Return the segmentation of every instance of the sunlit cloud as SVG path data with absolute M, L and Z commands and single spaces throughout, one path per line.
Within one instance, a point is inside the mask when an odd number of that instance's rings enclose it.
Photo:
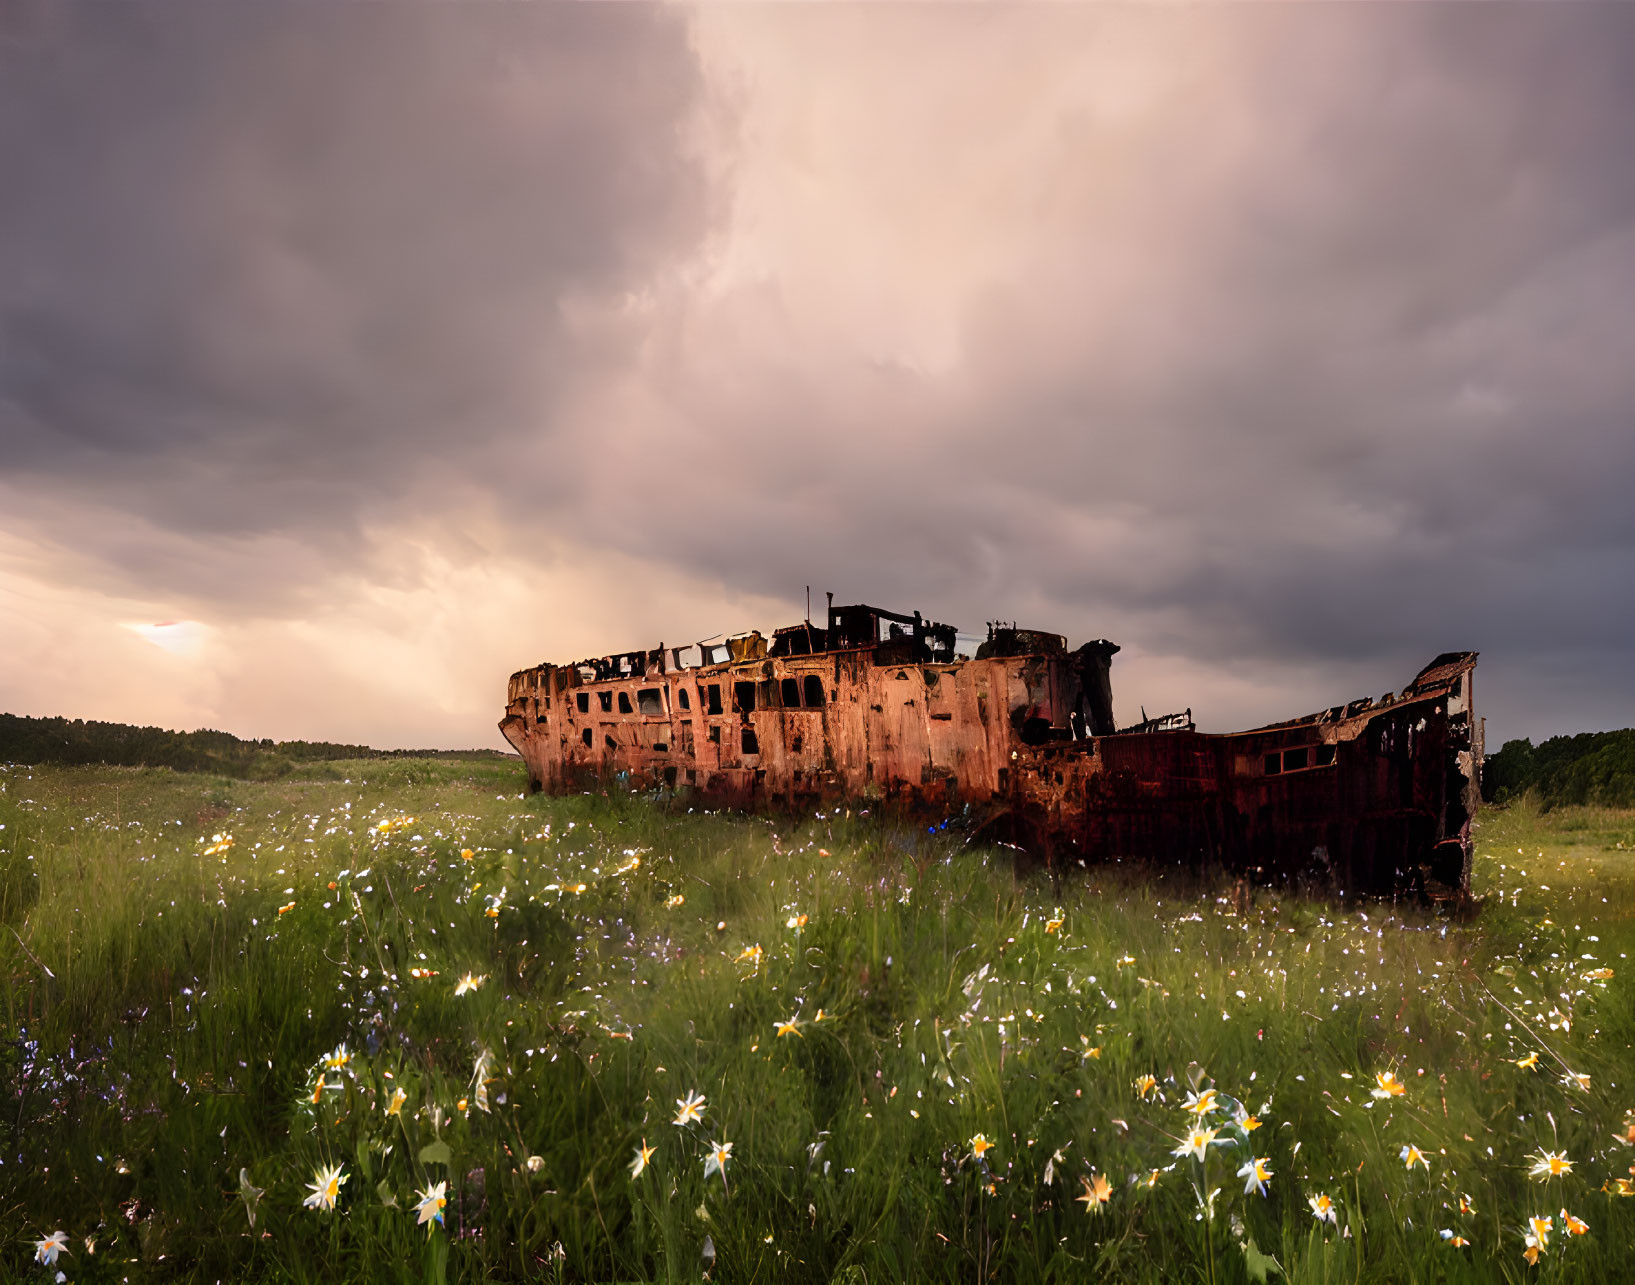
M 191 658 L 199 655 L 208 641 L 211 631 L 208 626 L 196 621 L 184 620 L 152 623 L 125 622 L 124 627 L 158 648 L 174 655 Z

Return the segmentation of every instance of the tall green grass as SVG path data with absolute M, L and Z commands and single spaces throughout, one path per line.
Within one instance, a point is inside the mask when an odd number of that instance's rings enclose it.
M 1172 868 L 1017 878 L 1006 850 L 968 847 L 961 835 L 844 811 L 777 820 L 701 813 L 639 797 L 522 798 L 514 765 L 407 760 L 338 764 L 268 784 L 119 768 L 0 771 L 0 964 L 7 980 L 0 1058 L 0 1278 L 102 1280 L 984 1281 L 989 1280 L 1626 1280 L 1635 1274 L 1635 1200 L 1615 1194 L 1629 1173 L 1635 925 L 1635 815 L 1610 812 L 1487 812 L 1479 834 L 1479 914 L 1456 919 L 1417 907 L 1296 900 Z M 1193 1119 L 1182 1103 L 1209 1086 L 1219 1093 L 1206 1163 L 1174 1154 Z M 336 1210 L 303 1206 L 320 1165 L 345 1173 Z M 1554 1231 L 1537 1267 L 1523 1261 L 1522 1221 L 1551 1214 Z M 441 1228 L 416 1225 L 415 1202 L 437 1182 L 448 1195 Z M 1538 1152 L 1566 1152 L 1572 1171 L 1543 1183 L 1527 1176 Z M 62 1228 L 70 1249 L 49 1269 L 34 1260 L 34 1241 Z M 1246 1192 L 1238 1168 L 1259 1157 L 1272 1174 L 1265 1196 Z M 706 1097 L 702 1123 L 672 1123 L 689 1093 Z M 725 1179 L 705 1171 L 711 1145 L 729 1142 Z M 1334 1225 L 1312 1216 L 1317 1195 L 1334 1201 Z M 639 1177 L 630 1168 L 643 1141 L 655 1150 Z M 1386 1071 L 1406 1092 L 1373 1096 Z M 1561 1208 L 1590 1227 L 1567 1236 Z

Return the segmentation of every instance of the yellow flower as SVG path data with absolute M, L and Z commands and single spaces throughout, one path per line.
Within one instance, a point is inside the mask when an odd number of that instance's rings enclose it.
M 1062 927 L 1064 920 L 1062 917 L 1058 916 L 1047 920 L 1044 926 L 1044 930 L 1046 934 L 1054 934 Z
M 1085 1192 L 1074 1200 L 1085 1204 L 1087 1213 L 1099 1213 L 1102 1206 L 1110 1202 L 1111 1194 L 1110 1183 L 1104 1175 L 1094 1174 L 1091 1178 L 1080 1177 Z
M 713 1174 L 719 1173 L 725 1187 L 726 1183 L 726 1170 L 733 1144 L 728 1142 L 712 1143 L 705 1161 L 705 1181 Z
M 402 1108 L 406 1101 L 407 1096 L 400 1086 L 394 1088 L 385 1109 L 385 1113 L 392 1116 L 400 1116 Z
M 1087 1037 L 1081 1035 L 1081 1060 L 1100 1059 L 1102 1051 L 1100 1046 L 1091 1046 Z
M 1575 1087 L 1588 1093 L 1591 1083 L 1591 1078 L 1588 1074 L 1569 1072 L 1563 1075 L 1561 1082 L 1564 1087 Z
M 1260 1127 L 1262 1122 L 1256 1117 L 1248 1114 L 1247 1110 L 1240 1104 L 1234 1113 L 1234 1122 L 1246 1133 L 1252 1132 Z
M 1325 1194 L 1319 1194 L 1308 1197 L 1308 1202 L 1314 1217 L 1320 1222 L 1326 1222 L 1332 1225 L 1337 1224 L 1337 1212 L 1330 1197 Z
M 466 861 L 473 861 L 475 856 L 474 850 L 467 848 L 463 848 L 459 854 L 462 859 Z
M 1587 1223 L 1563 1209 L 1559 1212 L 1564 1228 L 1567 1233 L 1574 1236 L 1587 1234 L 1589 1230 Z
M 1460 1194 L 1459 1199 L 1459 1212 L 1463 1215 L 1469 1215 L 1474 1213 L 1474 1205 L 1472 1200 L 1467 1194 Z
M 467 1099 L 462 1097 L 455 1104 L 457 1111 L 464 1113 L 468 1111 L 469 1104 Z
M 280 917 L 287 913 L 295 908 L 296 903 L 293 901 L 278 908 L 277 913 Z
M 1532 1216 L 1523 1227 L 1525 1245 L 1524 1256 L 1530 1264 L 1536 1263 L 1539 1255 L 1547 1249 L 1550 1235 L 1553 1228 L 1553 1221 L 1550 1216 Z
M 309 1184 L 312 1193 L 303 1199 L 303 1206 L 319 1209 L 333 1210 L 336 1204 L 340 1187 L 350 1176 L 343 1173 L 341 1164 L 328 1168 L 320 1167 L 315 1173 L 315 1180 Z
M 1371 1090 L 1372 1096 L 1379 1100 L 1397 1096 L 1402 1096 L 1405 1092 L 1405 1085 L 1398 1081 L 1392 1071 L 1385 1071 L 1376 1074 L 1377 1087 Z
M 329 1069 L 340 1069 L 345 1067 L 351 1059 L 351 1054 L 347 1049 L 343 1041 L 333 1052 L 325 1055 L 323 1059 L 325 1067 Z
M 443 1210 L 446 1204 L 446 1182 L 441 1181 L 419 1192 L 420 1198 L 416 1206 L 417 1225 L 427 1225 L 430 1234 L 430 1224 L 434 1222 L 441 1226 L 444 1222 Z
M 456 996 L 462 996 L 479 988 L 486 979 L 487 975 L 477 975 L 467 972 L 457 984 L 454 992 Z
M 1614 976 L 1614 970 L 1609 967 L 1602 967 L 1583 973 L 1583 979 L 1587 981 L 1600 981 L 1611 980 Z
M 1182 1108 L 1200 1117 L 1217 1108 L 1217 1094 L 1215 1089 L 1211 1088 L 1194 1094 L 1189 1094 Z
M 1470 1243 L 1466 1238 L 1450 1229 L 1443 1229 L 1440 1233 L 1442 1239 L 1454 1248 L 1460 1248 L 1467 1247 Z
M 668 897 L 664 903 L 665 909 L 674 909 L 685 903 L 685 895 L 677 893 Z
M 1134 1087 L 1140 1100 L 1144 1100 L 1157 1088 L 1157 1080 L 1152 1074 L 1145 1074 L 1134 1080 Z
M 1117 967 L 1122 968 L 1135 965 L 1137 959 L 1132 955 L 1125 955 L 1117 960 Z
M 1245 1194 L 1258 1190 L 1264 1198 L 1269 1180 L 1273 1175 L 1273 1171 L 1266 1167 L 1266 1158 L 1251 1158 L 1237 1172 L 1237 1176 L 1246 1178 L 1245 1190 Z
M 1529 1176 L 1541 1180 L 1564 1175 L 1572 1172 L 1572 1162 L 1566 1158 L 1566 1152 L 1554 1153 L 1540 1150 L 1536 1155 L 1535 1162 L 1529 1171 Z
M 793 1016 L 787 1020 L 775 1023 L 776 1037 L 781 1037 L 789 1035 L 803 1036 L 799 1029 L 798 1016 Z
M 629 1166 L 632 1179 L 638 1178 L 648 1165 L 652 1156 L 656 1152 L 656 1148 L 647 1146 L 644 1137 L 642 1143 L 636 1150 L 635 1157 Z
M 1416 1163 L 1428 1170 L 1428 1161 L 1423 1153 L 1415 1145 L 1407 1144 L 1401 1150 L 1398 1157 L 1403 1160 L 1406 1169 L 1411 1169 Z
M 799 930 L 804 928 L 808 921 L 808 916 L 803 913 L 789 916 L 786 922 L 786 927 L 790 929 Z
M 970 1144 L 974 1158 L 981 1160 L 985 1158 L 985 1153 L 995 1145 L 987 1139 L 984 1134 L 979 1133 L 970 1138 Z
M 326 1086 L 324 1078 L 320 1076 L 315 1086 L 310 1099 L 312 1104 L 317 1105 L 321 1100 L 323 1092 Z
M 65 1232 L 58 1230 L 35 1242 L 35 1255 L 37 1262 L 49 1266 L 54 1265 L 59 1254 L 66 1250 L 67 1236 Z
M 677 1127 L 696 1122 L 701 1122 L 706 1106 L 706 1098 L 690 1090 L 685 1099 L 677 1099 L 678 1113 L 673 1122 Z
M 1539 1062 L 1539 1055 L 1536 1049 L 1523 1058 L 1514 1060 L 1514 1065 L 1521 1069 L 1536 1070 Z
M 1197 1127 L 1191 1130 L 1171 1154 L 1180 1157 L 1192 1156 L 1200 1161 L 1204 1160 L 1207 1146 L 1216 1140 L 1217 1129 Z

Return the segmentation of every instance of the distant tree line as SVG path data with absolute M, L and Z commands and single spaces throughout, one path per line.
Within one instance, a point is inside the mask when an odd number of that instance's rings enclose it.
M 210 773 L 248 779 L 270 779 L 289 774 L 300 764 L 318 761 L 412 757 L 495 758 L 504 756 L 493 750 L 434 750 L 384 751 L 361 745 L 300 741 L 245 740 L 224 732 L 209 729 L 185 732 L 107 722 L 60 718 L 37 718 L 0 714 L 0 762 L 71 765 L 98 764 L 170 768 L 177 771 Z
M 1544 809 L 1573 804 L 1635 808 L 1635 728 L 1552 738 L 1535 746 L 1527 739 L 1507 741 L 1499 752 L 1486 758 L 1482 779 L 1484 798 L 1499 804 L 1532 793 Z

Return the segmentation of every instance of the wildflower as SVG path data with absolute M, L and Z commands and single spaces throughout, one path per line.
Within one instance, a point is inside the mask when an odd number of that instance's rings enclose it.
M 1459 1199 L 1459 1212 L 1463 1215 L 1469 1215 L 1474 1213 L 1474 1204 L 1471 1198 L 1465 1194 L 1460 1194 Z
M 1046 934 L 1054 934 L 1061 928 L 1064 922 L 1064 918 L 1058 915 L 1047 920 L 1044 926 L 1044 930 Z
M 341 1164 L 328 1168 L 321 1167 L 316 1171 L 314 1181 L 308 1184 L 312 1191 L 303 1201 L 303 1205 L 310 1208 L 333 1210 L 336 1205 L 340 1187 L 350 1176 L 343 1173 Z
M 406 1101 L 407 1096 L 403 1089 L 399 1086 L 394 1088 L 389 1100 L 385 1108 L 385 1113 L 392 1116 L 400 1116 L 401 1110 Z
M 1562 1208 L 1560 1215 L 1565 1231 L 1570 1235 L 1583 1235 L 1588 1233 L 1589 1229 L 1588 1224 Z
M 211 844 L 202 851 L 204 856 L 215 855 L 224 852 L 234 845 L 234 838 L 230 833 L 226 834 L 217 833 L 212 836 Z
M 1157 1088 L 1157 1080 L 1152 1074 L 1145 1074 L 1134 1080 L 1134 1087 L 1139 1100 L 1144 1100 Z
M 1183 1108 L 1200 1117 L 1217 1108 L 1217 1094 L 1215 1089 L 1211 1088 L 1194 1094 L 1189 1094 L 1186 1100 L 1183 1104 Z
M 1532 1216 L 1523 1227 L 1525 1247 L 1523 1256 L 1529 1264 L 1536 1264 L 1540 1254 L 1547 1250 L 1549 1237 L 1553 1227 L 1553 1221 L 1550 1216 Z
M 1535 1162 L 1529 1171 L 1529 1176 L 1542 1180 L 1567 1174 L 1572 1171 L 1572 1162 L 1567 1159 L 1565 1152 L 1555 1153 L 1540 1150 L 1536 1155 Z
M 706 1105 L 705 1097 L 690 1090 L 685 1099 L 677 1099 L 678 1113 L 673 1122 L 678 1127 L 694 1122 L 701 1122 Z
M 446 1182 L 441 1181 L 419 1192 L 420 1198 L 416 1206 L 417 1225 L 428 1225 L 428 1235 L 430 1231 L 429 1224 L 434 1221 L 440 1226 L 444 1223 L 443 1209 L 446 1204 Z
M 1628 1178 L 1616 1178 L 1611 1180 L 1612 1186 L 1603 1183 L 1602 1192 L 1623 1197 L 1635 1197 L 1635 1180 Z
M 1614 976 L 1614 970 L 1609 967 L 1602 967 L 1583 973 L 1583 979 L 1587 981 L 1600 981 L 1611 980 Z
M 1515 1065 L 1520 1069 L 1536 1070 L 1539 1062 L 1539 1055 L 1537 1050 L 1533 1050 L 1526 1057 L 1513 1060 Z
M 1117 966 L 1121 969 L 1128 966 L 1133 966 L 1137 961 L 1133 955 L 1125 955 L 1117 960 Z
M 792 1016 L 785 1021 L 775 1023 L 776 1038 L 791 1035 L 803 1037 L 799 1029 L 798 1016 Z
M 1245 1194 L 1258 1189 L 1260 1195 L 1265 1196 L 1269 1180 L 1273 1173 L 1266 1166 L 1266 1158 L 1251 1158 L 1237 1172 L 1237 1176 L 1245 1178 Z
M 280 917 L 287 913 L 295 908 L 296 903 L 293 901 L 278 908 L 277 913 Z
M 668 897 L 664 903 L 664 909 L 674 909 L 685 903 L 685 895 L 677 893 Z
M 803 913 L 789 916 L 786 922 L 786 928 L 792 929 L 797 931 L 804 928 L 808 921 L 808 916 Z
M 710 1144 L 710 1149 L 705 1161 L 705 1180 L 717 1172 L 721 1175 L 725 1188 L 726 1182 L 726 1170 L 733 1144 L 730 1141 Z
M 475 856 L 474 850 L 467 848 L 463 848 L 459 854 L 461 859 L 467 861 L 473 861 Z
M 1561 1085 L 1571 1088 L 1575 1087 L 1588 1093 L 1591 1083 L 1591 1075 L 1568 1071 L 1562 1076 Z
M 59 1230 L 35 1242 L 35 1255 L 37 1262 L 49 1266 L 54 1265 L 58 1255 L 66 1249 L 67 1234 Z
M 345 1067 L 351 1059 L 351 1054 L 347 1049 L 343 1041 L 333 1052 L 325 1055 L 323 1059 L 326 1069 L 340 1069 Z
M 656 1148 L 647 1146 L 644 1137 L 642 1143 L 635 1151 L 635 1158 L 629 1166 L 632 1179 L 638 1178 L 648 1165 L 652 1156 L 656 1152 Z
M 455 1103 L 456 1110 L 462 1113 L 467 1113 L 469 1108 L 469 1103 L 467 1098 L 462 1097 Z
M 1377 1087 L 1371 1090 L 1372 1096 L 1377 1099 L 1387 1099 L 1405 1094 L 1405 1085 L 1396 1079 L 1394 1072 L 1388 1070 L 1376 1074 Z
M 582 894 L 587 890 L 587 885 L 582 882 L 561 885 L 561 891 L 572 893 L 576 895 Z
M 1564 1033 L 1571 1030 L 1571 1021 L 1570 1014 L 1563 1013 L 1559 1008 L 1553 1007 L 1546 1016 L 1551 1030 L 1561 1029 Z
M 326 1084 L 324 1078 L 320 1076 L 314 1088 L 310 1098 L 311 1104 L 315 1105 L 320 1104 Z
M 1171 1154 L 1180 1157 L 1192 1156 L 1201 1161 L 1205 1158 L 1207 1146 L 1215 1141 L 1217 1130 L 1210 1128 L 1193 1128 L 1177 1148 L 1173 1149 Z
M 1247 1134 L 1261 1127 L 1261 1121 L 1256 1117 L 1248 1114 L 1247 1109 L 1240 1104 L 1234 1112 L 1233 1120 L 1235 1124 Z
M 1085 1061 L 1093 1059 L 1100 1059 L 1102 1051 L 1101 1046 L 1091 1046 L 1087 1037 L 1081 1035 L 1081 1060 Z
M 985 1159 L 985 1153 L 995 1145 L 986 1138 L 984 1134 L 978 1133 L 969 1140 L 973 1157 L 979 1161 Z
M 1337 1212 L 1329 1195 L 1320 1193 L 1307 1198 L 1314 1217 L 1320 1222 L 1326 1222 L 1332 1225 L 1337 1224 Z
M 1428 1170 L 1428 1161 L 1423 1153 L 1415 1145 L 1407 1144 L 1401 1150 L 1399 1156 L 1403 1161 L 1406 1169 L 1411 1169 L 1416 1163 Z
M 467 972 L 457 984 L 454 992 L 457 997 L 462 996 L 479 988 L 486 979 L 487 975 L 477 975 Z
M 1466 1238 L 1450 1229 L 1442 1229 L 1439 1234 L 1444 1241 L 1454 1248 L 1460 1248 L 1467 1247 L 1470 1242 Z
M 410 969 L 411 977 L 418 979 L 424 979 L 439 975 L 439 970 L 427 968 L 415 967 Z
M 1091 1177 L 1080 1177 L 1085 1192 L 1074 1200 L 1085 1204 L 1087 1213 L 1099 1213 L 1102 1206 L 1111 1201 L 1111 1186 L 1105 1175 L 1095 1174 Z
M 527 1169 L 532 1173 L 537 1173 L 543 1170 L 545 1163 L 544 1158 L 536 1154 L 527 1157 L 526 1164 Z
M 745 946 L 734 962 L 739 963 L 748 962 L 752 967 L 752 971 L 758 971 L 763 953 L 760 944 Z

